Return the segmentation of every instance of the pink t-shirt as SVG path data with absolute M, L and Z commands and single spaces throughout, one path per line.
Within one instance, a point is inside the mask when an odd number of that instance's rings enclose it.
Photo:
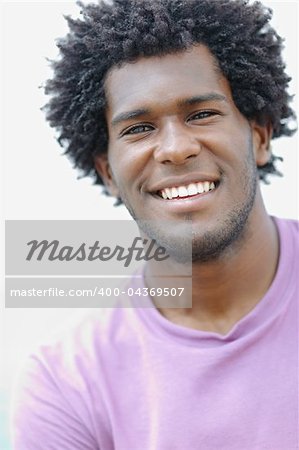
M 39 353 L 32 356 L 17 394 L 14 409 L 14 449 L 19 450 L 243 450 L 298 450 L 298 247 L 298 224 L 293 221 L 275 219 L 279 229 L 281 251 L 277 274 L 267 294 L 251 312 L 236 324 L 227 335 L 198 331 L 175 325 L 166 319 L 154 308 L 96 310 L 79 325 L 68 330 L 56 341 L 41 347 Z

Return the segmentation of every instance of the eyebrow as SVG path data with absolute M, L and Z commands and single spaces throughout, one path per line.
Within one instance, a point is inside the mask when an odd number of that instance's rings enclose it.
M 210 101 L 223 101 L 227 102 L 227 98 L 224 95 L 212 92 L 212 93 L 203 94 L 203 95 L 194 96 L 190 98 L 184 99 L 178 102 L 179 106 L 193 106 L 191 105 Z
M 195 104 L 203 103 L 209 101 L 226 101 L 227 103 L 227 98 L 223 95 L 216 93 L 207 93 L 207 94 L 195 96 L 181 100 L 178 103 L 179 106 L 191 106 Z M 141 108 L 134 110 L 120 113 L 113 118 L 111 122 L 112 126 L 114 126 L 120 123 L 128 120 L 135 119 L 150 113 L 151 109 Z
M 114 126 L 121 122 L 126 121 L 132 119 L 138 118 L 146 114 L 149 114 L 151 110 L 147 109 L 142 108 L 144 109 L 138 109 L 126 112 L 123 112 L 119 114 L 112 119 L 111 124 Z

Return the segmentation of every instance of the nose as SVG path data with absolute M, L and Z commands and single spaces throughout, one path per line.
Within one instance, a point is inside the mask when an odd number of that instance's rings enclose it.
M 201 150 L 201 146 L 199 140 L 194 136 L 194 132 L 188 128 L 187 124 L 180 124 L 176 121 L 167 124 L 161 132 L 159 139 L 159 142 L 154 155 L 156 161 L 162 163 L 170 163 L 178 165 L 185 163 L 187 159 L 197 156 Z

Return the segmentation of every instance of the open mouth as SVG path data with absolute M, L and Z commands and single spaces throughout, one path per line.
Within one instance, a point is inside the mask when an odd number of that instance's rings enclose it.
M 155 194 L 159 197 L 165 200 L 173 200 L 186 199 L 205 194 L 216 189 L 219 185 L 219 181 L 205 181 L 201 182 L 193 183 L 187 185 L 168 187 L 158 191 Z

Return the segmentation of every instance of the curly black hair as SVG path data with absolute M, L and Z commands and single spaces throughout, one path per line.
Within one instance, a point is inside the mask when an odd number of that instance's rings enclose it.
M 105 99 L 104 84 L 107 73 L 111 67 L 141 58 L 178 52 L 198 43 L 206 45 L 217 60 L 220 69 L 230 84 L 235 104 L 246 119 L 254 119 L 260 124 L 271 123 L 273 127 L 273 138 L 291 135 L 295 130 L 289 125 L 296 115 L 289 105 L 291 98 L 287 91 L 289 81 L 281 55 L 283 41 L 269 24 L 273 12 L 258 2 L 251 4 L 246 0 L 112 0 L 86 5 L 78 2 L 83 17 L 76 20 L 66 16 L 70 32 L 58 42 L 60 58 L 52 62 L 54 77 L 46 82 L 45 92 L 53 97 L 45 107 L 47 120 L 58 132 L 58 140 L 83 176 L 92 175 L 96 184 L 103 184 L 103 180 L 95 170 L 94 159 L 97 154 L 107 152 L 108 135 L 105 118 Z M 280 174 L 275 165 L 276 159 L 282 159 L 273 155 L 267 164 L 258 168 L 260 179 L 267 182 L 267 174 Z

